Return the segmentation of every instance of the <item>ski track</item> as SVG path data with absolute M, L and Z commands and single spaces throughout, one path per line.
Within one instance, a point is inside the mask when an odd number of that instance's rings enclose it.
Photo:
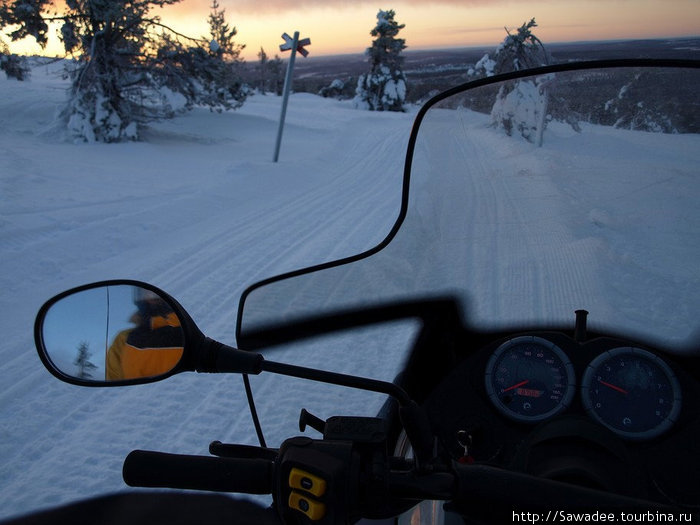
M 485 228 L 476 231 L 478 249 L 470 250 L 471 263 L 466 266 L 475 269 L 477 275 L 466 288 L 474 291 L 476 297 L 473 302 L 482 309 L 472 312 L 478 324 L 494 319 L 509 322 L 562 318 L 577 308 L 589 307 L 595 297 L 601 297 L 593 274 L 595 267 L 590 245 L 578 242 L 570 224 L 561 219 L 567 216 L 565 211 L 555 207 L 557 188 L 545 177 L 532 174 L 557 172 L 550 167 L 529 166 L 532 145 L 513 141 L 509 145 L 499 138 L 501 148 L 494 148 L 487 142 L 497 133 L 484 129 L 485 133 L 471 133 L 474 139 L 488 139 L 478 143 L 464 140 L 458 141 L 459 157 L 469 161 L 471 169 L 488 175 L 464 178 L 471 186 L 465 208 L 472 210 L 464 223 L 475 225 L 484 224 Z M 552 153 L 544 149 L 541 162 L 554 163 L 562 159 L 548 158 Z M 507 246 L 511 253 L 506 259 L 500 257 L 501 246 Z M 580 264 L 582 260 L 591 261 L 588 265 Z M 552 311 L 553 306 L 565 311 Z M 513 247 L 519 255 L 512 256 Z M 495 154 L 498 162 L 492 162 Z

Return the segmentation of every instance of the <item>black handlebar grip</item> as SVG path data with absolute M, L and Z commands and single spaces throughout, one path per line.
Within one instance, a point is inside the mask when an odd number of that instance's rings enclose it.
M 159 452 L 137 450 L 131 452 L 124 461 L 123 470 L 123 479 L 129 486 L 189 489 L 222 492 L 232 492 L 254 494 L 271 494 L 273 481 L 273 462 L 265 459 L 256 459 L 224 458 L 205 456 L 179 455 Z

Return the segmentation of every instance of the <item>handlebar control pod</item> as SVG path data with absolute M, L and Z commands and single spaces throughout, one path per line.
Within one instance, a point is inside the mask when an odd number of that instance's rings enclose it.
M 137 450 L 131 452 L 124 461 L 123 470 L 123 479 L 131 487 L 155 487 L 255 494 L 271 494 L 273 486 L 273 462 L 266 459 L 228 458 L 171 454 L 159 452 Z
M 320 525 L 335 525 L 347 522 L 355 509 L 360 479 L 357 454 L 353 449 L 353 444 L 349 441 L 334 441 L 314 440 L 305 437 L 289 438 L 282 445 L 277 466 L 278 484 L 275 489 L 274 497 L 281 519 L 285 522 L 293 522 L 316 523 Z

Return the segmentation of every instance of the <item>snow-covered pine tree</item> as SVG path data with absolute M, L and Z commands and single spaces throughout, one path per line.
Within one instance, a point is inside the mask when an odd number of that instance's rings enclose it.
M 205 96 L 198 102 L 219 109 L 235 109 L 242 105 L 248 93 L 248 88 L 243 84 L 241 70 L 244 61 L 240 55 L 245 46 L 236 42 L 234 38 L 237 34 L 237 28 L 229 26 L 225 18 L 225 9 L 221 9 L 217 0 L 213 0 L 208 21 L 210 30 L 209 56 L 211 60 L 209 67 L 211 79 L 211 84 Z
M 155 62 L 160 82 L 176 93 L 184 95 L 187 108 L 197 104 L 207 106 L 213 110 L 219 111 L 239 108 L 247 98 L 248 88 L 243 84 L 241 69 L 243 61 L 239 54 L 245 46 L 233 41 L 238 30 L 229 26 L 225 19 L 225 10 L 219 8 L 218 2 L 214 0 L 211 7 L 212 10 L 208 18 L 210 34 L 199 40 L 177 38 L 177 36 L 163 35 Z
M 547 85 L 552 79 L 542 78 L 515 81 L 502 85 L 497 96 L 491 112 L 493 125 L 502 129 L 510 136 L 514 131 L 529 141 L 541 145 L 546 121 L 548 100 Z M 534 17 L 529 22 L 523 23 L 514 35 L 506 29 L 507 35 L 491 57 L 488 53 L 470 70 L 470 74 L 479 78 L 546 65 L 549 63 L 549 56 L 540 40 L 533 34 L 532 29 L 537 26 Z
M 500 73 L 523 70 L 545 65 L 549 63 L 549 57 L 540 39 L 532 33 L 532 28 L 537 27 L 534 17 L 529 22 L 525 23 L 518 29 L 516 34 L 512 34 L 506 28 L 507 36 L 497 49 L 495 53 L 496 70 Z
M 169 107 L 162 98 L 156 76 L 150 75 L 147 51 L 156 42 L 152 30 L 159 24 L 158 19 L 148 17 L 152 5 L 161 6 L 174 3 L 178 0 L 143 0 L 130 3 L 91 0 L 68 0 L 62 15 L 52 18 L 63 22 L 60 32 L 66 53 L 77 59 L 67 67 L 72 81 L 68 103 L 61 114 L 73 140 L 109 142 L 137 139 L 138 125 L 151 119 L 170 115 Z
M 107 0 L 67 0 L 62 4 L 54 6 L 51 0 L 6 0 L 0 12 L 1 22 L 17 29 L 9 35 L 14 41 L 31 35 L 42 47 L 48 42 L 49 22 L 60 25 L 59 36 L 63 43 L 66 55 L 75 58 L 67 66 L 72 81 L 68 102 L 61 113 L 69 133 L 76 140 L 109 142 L 137 138 L 138 123 L 167 114 L 167 105 L 163 102 L 155 76 L 149 74 L 148 50 L 155 48 L 154 30 L 160 27 L 159 18 L 149 16 L 150 8 L 174 3 L 179 0 L 137 0 L 130 2 L 111 2 Z
M 356 107 L 379 111 L 404 111 L 404 104 L 406 97 L 406 78 L 403 72 L 403 57 L 401 53 L 406 47 L 405 40 L 396 37 L 405 24 L 398 24 L 394 19 L 396 13 L 392 10 L 380 10 L 377 15 L 377 23 L 370 33 L 375 39 L 366 52 L 369 58 L 370 71 L 360 76 L 357 84 L 355 102 Z
M 211 11 L 208 19 L 211 42 L 210 50 L 212 54 L 233 61 L 240 61 L 240 54 L 246 45 L 236 43 L 234 38 L 237 34 L 237 27 L 230 27 L 225 18 L 225 9 L 221 9 L 217 0 L 212 0 Z
M 233 38 L 239 33 L 235 27 L 230 27 L 226 20 L 226 9 L 220 9 L 217 0 L 213 0 L 209 17 L 209 32 L 212 39 L 209 46 L 209 56 L 214 59 L 211 65 L 213 83 L 207 94 L 207 98 L 199 102 L 212 107 L 231 109 L 240 108 L 248 95 L 249 88 L 242 81 L 242 70 L 244 61 L 240 54 L 245 48 L 245 44 L 239 44 Z
M 49 22 L 61 24 L 59 36 L 63 43 L 66 55 L 75 58 L 69 64 L 68 72 L 72 81 L 68 102 L 62 113 L 69 134 L 76 140 L 109 142 L 138 139 L 139 124 L 158 118 L 171 117 L 174 113 L 173 92 L 179 93 L 189 106 L 200 103 L 218 107 L 231 99 L 241 102 L 229 69 L 221 67 L 223 53 L 210 50 L 210 41 L 192 39 L 179 34 L 162 24 L 159 18 L 150 14 L 153 8 L 175 4 L 181 0 L 132 0 L 126 3 L 107 0 L 67 0 L 54 6 L 51 0 L 4 0 L 0 10 L 0 24 L 17 28 L 9 35 L 14 41 L 31 35 L 43 47 L 48 41 Z M 232 35 L 229 28 L 225 37 Z M 225 51 L 237 49 L 229 46 Z

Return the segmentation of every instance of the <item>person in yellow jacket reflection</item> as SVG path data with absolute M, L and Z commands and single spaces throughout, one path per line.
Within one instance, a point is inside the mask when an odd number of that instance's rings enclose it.
M 138 309 L 130 319 L 137 327 L 121 331 L 115 338 L 107 353 L 105 379 L 109 381 L 150 377 L 165 374 L 175 367 L 183 355 L 184 335 L 178 318 L 167 303 L 155 293 L 141 288 L 135 288 L 134 302 Z

